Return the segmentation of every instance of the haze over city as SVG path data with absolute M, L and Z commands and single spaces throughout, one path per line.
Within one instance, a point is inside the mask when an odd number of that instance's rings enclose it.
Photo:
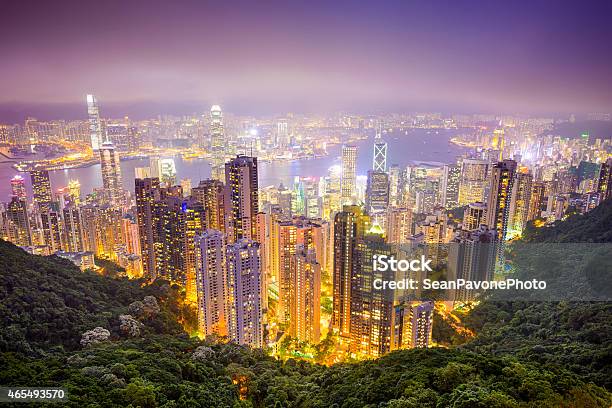
M 82 103 L 85 93 L 96 93 L 109 117 L 129 115 L 139 119 L 164 113 L 181 114 L 201 112 L 214 103 L 222 104 L 226 110 L 244 114 L 273 114 L 290 111 L 313 112 L 344 110 L 368 113 L 384 111 L 427 110 L 469 112 L 574 113 L 611 110 L 612 102 L 610 75 L 612 29 L 608 20 L 612 7 L 606 0 L 578 3 L 544 1 L 512 2 L 501 7 L 488 1 L 458 2 L 304 2 L 227 2 L 94 1 L 36 2 L 4 2 L 1 28 L 3 62 L 0 68 L 0 121 L 22 121 L 28 114 L 43 119 L 83 117 Z

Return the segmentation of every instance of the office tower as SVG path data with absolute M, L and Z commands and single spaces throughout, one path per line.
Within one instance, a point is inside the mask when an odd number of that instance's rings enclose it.
M 100 118 L 99 109 L 96 97 L 93 95 L 89 94 L 86 96 L 89 126 L 89 130 L 91 146 L 94 151 L 99 150 L 101 145 L 105 139 L 103 135 L 103 130 Z
M 497 252 L 496 245 L 496 235 L 494 230 L 490 230 L 486 226 L 482 225 L 472 231 L 463 230 L 459 232 L 449 245 L 448 253 L 448 279 L 453 280 L 462 279 L 468 281 L 482 282 L 492 280 Z M 463 288 L 447 293 L 448 297 L 442 300 L 459 302 L 472 301 L 476 299 L 478 293 Z
M 389 205 L 395 207 L 399 206 L 400 188 L 400 169 L 398 165 L 394 164 L 389 167 Z
M 144 274 L 147 279 L 152 280 L 156 279 L 157 275 L 155 259 L 154 236 L 155 227 L 154 223 L 156 195 L 159 195 L 160 183 L 159 178 L 152 178 L 138 179 L 135 179 L 135 191 L 137 215 L 141 253 Z
M 73 204 L 70 204 L 63 209 L 63 218 L 64 224 L 63 228 L 64 236 L 64 252 L 81 252 L 85 251 L 81 213 L 80 208 Z
M 392 331 L 392 349 L 427 348 L 431 343 L 434 309 L 434 302 L 430 301 L 413 301 L 396 305 L 393 312 Z
M 20 200 L 26 201 L 27 194 L 26 193 L 25 182 L 23 177 L 19 175 L 15 175 L 10 181 L 11 185 L 12 196 L 16 197 Z
M 387 208 L 389 204 L 389 178 L 387 172 L 369 170 L 368 174 L 366 192 L 366 208 L 369 215 L 374 216 L 383 213 Z
M 290 336 L 300 341 L 304 341 L 314 344 L 318 344 L 320 337 L 320 310 L 321 306 L 320 302 L 321 292 L 321 266 L 317 261 L 314 249 L 305 250 L 303 245 L 299 245 L 295 253 L 291 258 L 291 284 L 292 292 L 290 308 L 289 331 Z
M 486 213 L 486 204 L 479 202 L 474 203 L 470 203 L 464 211 L 463 217 L 462 228 L 465 230 L 470 231 L 478 229 L 482 224 L 486 223 L 485 215 Z
M 599 193 L 601 201 L 608 199 L 612 196 L 612 158 L 608 158 L 606 162 L 602 163 L 601 166 L 597 186 L 597 192 Z
M 485 189 L 487 185 L 488 162 L 484 160 L 466 158 L 462 160 L 459 187 L 459 206 L 463 206 L 475 202 L 484 202 L 485 194 Z
M 52 209 L 47 209 L 39 213 L 41 228 L 42 226 L 44 244 L 47 246 L 49 254 L 52 254 L 62 249 L 62 242 L 61 217 L 59 213 Z
M 257 158 L 240 155 L 225 164 L 226 188 L 226 207 L 225 211 L 226 221 L 226 232 L 228 236 L 228 242 L 233 243 L 243 238 L 254 239 L 257 235 L 256 227 L 257 229 L 256 217 L 258 211 L 258 179 Z
M 212 165 L 212 178 L 218 180 L 223 181 L 223 165 L 225 156 L 224 151 L 226 142 L 224 133 L 223 114 L 220 105 L 212 105 L 210 112 L 210 148 L 212 156 L 211 167 Z
M 396 294 L 394 290 L 387 288 L 380 289 L 374 288 L 374 279 L 392 280 L 396 278 L 396 272 L 391 270 L 383 271 L 374 268 L 373 260 L 374 256 L 392 256 L 394 252 L 391 246 L 385 242 L 383 236 L 375 232 L 373 228 L 362 237 L 357 239 L 356 253 L 359 261 L 353 270 L 351 281 L 350 308 L 350 351 L 358 356 L 366 356 L 377 357 L 391 351 L 391 325 L 393 306 Z
M 284 187 L 282 182 L 279 187 L 277 202 L 278 206 L 284 216 L 290 217 L 292 214 L 293 199 L 293 195 L 292 191 Z
M 220 181 L 211 179 L 200 181 L 197 187 L 192 188 L 192 197 L 200 203 L 201 203 L 204 208 L 205 223 L 206 228 L 215 230 L 225 232 L 225 201 L 226 197 L 224 184 Z
M 382 138 L 382 132 L 380 126 L 376 134 L 374 142 L 373 166 L 372 169 L 376 172 L 386 172 L 387 168 L 387 144 Z
M 11 242 L 19 246 L 30 246 L 32 243 L 32 239 L 30 231 L 30 225 L 25 198 L 21 199 L 19 195 L 14 194 L 9 202 L 6 210 L 8 237 Z
M 282 119 L 277 122 L 276 137 L 276 146 L 282 148 L 286 148 L 290 143 L 289 137 L 288 124 L 286 120 Z
M 77 180 L 69 180 L 68 184 L 68 188 L 69 194 L 71 197 L 74 203 L 79 204 L 80 204 L 81 200 L 81 195 L 80 182 Z
M 532 184 L 532 191 L 530 195 L 530 200 L 528 214 L 528 221 L 530 221 L 541 217 L 542 209 L 542 205 L 544 200 L 545 188 L 545 184 L 540 181 L 534 181 Z
M 318 243 L 315 240 L 316 231 L 321 229 L 321 225 L 303 217 L 296 217 L 291 220 L 279 220 L 273 227 L 277 229 L 274 235 L 276 242 L 272 242 L 273 245 L 278 245 L 273 254 L 278 256 L 278 262 L 274 262 L 272 266 L 278 270 L 272 270 L 272 274 L 278 278 L 279 288 L 278 290 L 279 294 L 278 317 L 281 322 L 285 322 L 290 319 L 291 307 L 295 293 L 295 288 L 293 287 L 292 268 L 292 259 L 300 246 L 305 251 L 313 250 L 315 254 L 324 252 L 324 248 L 314 246 Z
M 342 147 L 342 154 L 341 185 L 341 200 L 343 204 L 350 203 L 355 195 L 356 193 L 356 168 L 357 146 L 346 145 Z
M 196 281 L 197 289 L 198 319 L 198 328 L 200 335 L 205 336 L 215 334 L 219 336 L 228 336 L 227 322 L 228 314 L 228 302 L 226 266 L 226 239 L 224 234 L 220 231 L 209 229 L 195 238 L 197 259 Z
M 44 170 L 34 170 L 30 172 L 33 194 L 33 200 L 38 209 L 42 211 L 49 209 L 52 201 L 52 192 L 50 180 L 48 171 Z
M 416 212 L 419 214 L 429 214 L 433 213 L 437 203 L 436 197 L 437 195 L 435 191 L 427 189 L 428 190 L 417 190 L 415 197 L 415 202 Z
M 292 198 L 291 205 L 291 215 L 305 215 L 306 203 L 306 199 L 304 185 L 300 177 L 295 175 L 294 179 L 293 190 L 291 197 Z
M 521 235 L 528 221 L 530 198 L 532 187 L 533 178 L 526 168 L 521 168 L 516 174 L 516 178 L 511 192 L 509 214 L 510 218 L 509 223 L 509 228 L 513 235 Z
M 412 211 L 406 208 L 391 207 L 387 210 L 386 231 L 386 238 L 388 243 L 397 244 L 404 244 L 408 242 L 410 237 L 413 233 L 413 215 Z
M 452 237 L 452 229 L 449 225 L 445 213 L 434 215 L 426 217 L 426 219 L 417 225 L 416 231 L 423 234 L 423 241 L 426 245 L 427 256 L 432 260 L 431 265 L 434 266 L 438 266 L 446 262 L 447 254 L 447 244 Z
M 173 158 L 162 158 L 157 161 L 159 170 L 159 175 L 160 181 L 165 185 L 163 186 L 169 187 L 175 185 L 176 181 L 176 174 L 177 174 L 175 162 Z
M 444 208 L 449 209 L 455 208 L 459 206 L 459 190 L 461 171 L 461 167 L 459 164 L 449 165 L 448 164 L 444 166 L 443 171 L 441 187 L 441 203 Z
M 254 347 L 263 347 L 263 306 L 261 301 L 263 288 L 259 257 L 259 244 L 249 239 L 241 239 L 234 243 L 227 245 L 226 251 L 228 300 L 229 311 L 228 320 L 228 330 L 230 340 L 238 344 L 245 344 Z
M 108 195 L 109 203 L 117 206 L 122 205 L 124 198 L 124 194 L 122 186 L 121 171 L 119 156 L 112 142 L 108 141 L 104 141 L 100 146 L 100 158 L 103 186 L 106 194 Z
M 509 224 L 511 194 L 515 183 L 517 163 L 512 160 L 505 160 L 495 164 L 492 169 L 490 188 L 486 217 L 488 227 L 496 232 L 498 241 L 505 241 Z
M 360 261 L 356 248 L 359 241 L 369 227 L 370 219 L 358 206 L 344 206 L 342 211 L 337 213 L 334 219 L 333 286 L 333 298 L 332 327 L 342 337 L 348 338 L 350 334 L 351 304 L 351 280 L 355 269 Z
M 84 234 L 94 233 L 95 248 L 87 248 L 86 244 L 83 248 L 92 251 L 97 257 L 114 261 L 117 261 L 118 249 L 124 244 L 121 226 L 123 215 L 122 210 L 116 207 L 107 205 L 98 207 L 94 207 L 94 231 L 83 228 Z M 83 220 L 84 216 L 81 210 L 82 227 L 85 227 L 86 222 Z

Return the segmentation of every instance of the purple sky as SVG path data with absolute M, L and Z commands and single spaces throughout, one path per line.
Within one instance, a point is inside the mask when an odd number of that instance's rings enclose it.
M 95 92 L 107 114 L 191 113 L 215 102 L 240 113 L 269 113 L 289 111 L 319 111 L 342 109 L 365 112 L 430 109 L 463 111 L 560 112 L 612 111 L 612 1 L 419 1 L 252 1 L 248 2 L 216 1 L 2 1 L 0 31 L 0 121 L 29 113 L 83 117 L 84 93 Z

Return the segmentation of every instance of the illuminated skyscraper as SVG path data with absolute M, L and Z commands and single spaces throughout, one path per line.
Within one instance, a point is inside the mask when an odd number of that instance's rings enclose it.
M 515 161 L 511 160 L 504 160 L 503 162 L 499 162 L 493 166 L 491 177 L 489 196 L 486 215 L 487 224 L 489 228 L 496 231 L 498 240 L 504 241 L 508 230 L 510 213 L 510 203 L 512 190 L 515 182 L 517 165 Z
M 42 211 L 49 209 L 52 201 L 52 192 L 50 180 L 48 171 L 44 170 L 32 170 L 30 174 L 32 184 L 33 196 L 33 200 L 38 209 Z
M 76 204 L 80 204 L 81 200 L 81 195 L 80 182 L 77 180 L 69 180 L 68 185 L 68 189 L 69 193 L 73 200 Z
M 40 212 L 40 222 L 42 227 L 44 243 L 47 247 L 50 254 L 52 254 L 62 249 L 62 228 L 60 215 L 56 210 L 48 209 Z
M 75 205 L 71 204 L 63 208 L 63 216 L 64 226 L 63 230 L 64 234 L 64 252 L 82 252 L 85 250 L 84 241 L 82 221 L 80 208 Z
M 463 159 L 462 162 L 461 172 L 459 188 L 459 205 L 462 206 L 475 202 L 483 202 L 485 197 L 485 189 L 488 182 L 487 178 L 488 166 L 488 161 L 477 159 Z
M 357 147 L 349 145 L 342 146 L 342 162 L 341 185 L 341 200 L 343 204 L 350 203 L 355 195 L 356 191 L 356 169 Z
M 389 205 L 394 207 L 399 206 L 400 190 L 400 169 L 398 165 L 394 164 L 389 167 Z
M 612 195 L 612 158 L 609 158 L 606 162 L 602 163 L 597 183 L 597 191 L 600 196 L 600 200 L 602 201 L 611 197 Z
M 376 134 L 374 142 L 373 166 L 372 169 L 376 172 L 386 172 L 387 168 L 387 149 L 388 145 L 382 138 L 382 132 L 380 128 L 379 128 Z
M 285 119 L 282 119 L 277 122 L 276 137 L 276 145 L 281 148 L 285 148 L 289 146 L 290 142 L 289 137 L 288 124 Z
M 408 242 L 409 238 L 413 233 L 413 215 L 412 211 L 406 208 L 400 208 L 392 207 L 387 210 L 386 231 L 386 238 L 388 243 L 399 244 L 404 244 Z
M 364 234 L 370 223 L 370 218 L 362 212 L 358 206 L 344 206 L 343 211 L 337 213 L 334 220 L 333 284 L 333 298 L 332 327 L 342 337 L 348 338 L 350 334 L 351 304 L 351 280 L 355 269 L 360 261 L 359 255 L 356 251 L 358 242 Z
M 370 216 L 376 216 L 383 213 L 387 208 L 389 204 L 389 178 L 387 173 L 383 171 L 369 170 L 368 174 L 366 192 L 366 207 L 367 211 Z
M 212 178 L 218 180 L 223 181 L 223 166 L 225 154 L 225 139 L 223 119 L 223 114 L 220 105 L 212 105 L 210 113 L 210 146 L 212 157 Z
M 205 228 L 225 232 L 225 199 L 226 197 L 224 184 L 221 181 L 210 179 L 208 180 L 202 180 L 197 187 L 192 188 L 192 197 L 202 204 L 204 208 L 205 222 Z
M 257 158 L 240 155 L 225 164 L 226 192 L 225 210 L 226 222 L 226 232 L 228 236 L 228 242 L 233 243 L 243 238 L 254 239 L 257 237 L 257 229 L 256 216 L 259 211 L 258 206 L 258 177 Z
M 431 338 L 433 323 L 434 307 L 434 303 L 430 301 L 422 302 L 418 301 L 399 304 L 394 307 L 392 327 L 392 349 L 427 348 L 431 343 Z
M 99 109 L 96 97 L 94 95 L 88 94 L 86 97 L 89 123 L 89 127 L 91 146 L 94 151 L 99 150 L 102 143 L 105 139 L 103 135 L 103 130 L 100 118 Z
M 103 186 L 108 195 L 109 201 L 112 205 L 121 206 L 124 200 L 124 194 L 122 186 L 121 171 L 119 156 L 112 142 L 106 141 L 100 145 L 100 158 Z
M 13 195 L 7 207 L 6 213 L 8 226 L 7 224 L 8 239 L 17 246 L 28 246 L 32 244 L 32 239 L 30 231 L 30 224 L 27 209 L 27 205 L 25 199 L 21 199 L 18 195 Z
M 452 209 L 459 206 L 459 191 L 461 171 L 461 166 L 457 164 L 453 165 L 445 165 L 443 171 L 442 181 L 440 189 L 441 189 L 441 204 L 447 209 Z
M 22 176 L 16 175 L 10 180 L 11 186 L 12 196 L 16 197 L 20 200 L 26 201 L 27 194 L 26 193 L 25 182 Z
M 226 239 L 224 234 L 219 231 L 208 229 L 203 234 L 196 236 L 197 266 L 196 279 L 198 306 L 198 324 L 200 335 L 205 336 L 215 334 L 221 336 L 228 336 L 227 322 L 228 314 L 228 300 L 226 266 Z
M 540 181 L 534 181 L 532 184 L 532 190 L 530 196 L 530 200 L 528 214 L 528 221 L 530 221 L 541 217 L 542 210 L 542 206 L 545 196 L 545 184 Z
M 526 168 L 523 168 L 516 172 L 516 178 L 512 189 L 510 201 L 510 206 L 509 210 L 510 214 L 509 227 L 513 234 L 521 236 L 520 235 L 526 226 L 528 220 L 530 200 L 530 196 L 532 191 L 532 186 L 533 178 Z
M 154 280 L 157 276 L 155 257 L 155 223 L 155 204 L 156 200 L 159 196 L 160 182 L 158 178 L 149 178 L 139 179 L 138 177 L 135 181 L 135 189 L 137 216 L 142 261 L 144 274 L 147 279 Z
M 304 341 L 314 344 L 318 344 L 320 337 L 320 310 L 321 306 L 320 302 L 321 292 L 321 266 L 317 261 L 314 249 L 305 250 L 304 246 L 300 245 L 291 259 L 291 287 L 292 291 L 290 308 L 289 331 L 291 337 L 300 341 Z
M 263 347 L 263 306 L 262 302 L 263 278 L 260 268 L 259 244 L 249 239 L 240 239 L 239 241 L 228 245 L 226 255 L 227 269 L 228 303 L 229 308 L 228 323 L 229 339 L 239 344 L 245 344 L 254 347 Z
M 464 211 L 462 226 L 464 230 L 471 231 L 478 229 L 481 225 L 486 223 L 485 215 L 486 211 L 486 204 L 479 202 L 474 203 L 470 203 Z

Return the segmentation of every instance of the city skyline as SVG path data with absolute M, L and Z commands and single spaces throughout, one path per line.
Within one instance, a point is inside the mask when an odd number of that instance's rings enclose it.
M 246 114 L 267 114 L 290 111 L 317 112 L 339 110 L 367 112 L 419 110 L 549 113 L 612 111 L 612 94 L 606 68 L 611 63 L 607 48 L 612 32 L 605 17 L 611 13 L 609 2 L 597 1 L 585 5 L 544 2 L 514 3 L 503 10 L 483 0 L 465 5 L 435 3 L 415 5 L 389 1 L 382 7 L 369 4 L 322 4 L 270 3 L 265 6 L 179 2 L 154 4 L 137 2 L 67 2 L 47 4 L 10 3 L 4 7 L 7 23 L 0 28 L 0 34 L 7 39 L 4 49 L 5 63 L 0 69 L 0 121 L 23 120 L 24 111 L 44 119 L 56 117 L 74 118 L 81 115 L 81 100 L 87 92 L 97 94 L 110 118 L 126 114 L 140 118 L 164 113 L 189 114 L 218 102 L 228 110 Z M 19 23 L 28 19 L 27 30 Z

